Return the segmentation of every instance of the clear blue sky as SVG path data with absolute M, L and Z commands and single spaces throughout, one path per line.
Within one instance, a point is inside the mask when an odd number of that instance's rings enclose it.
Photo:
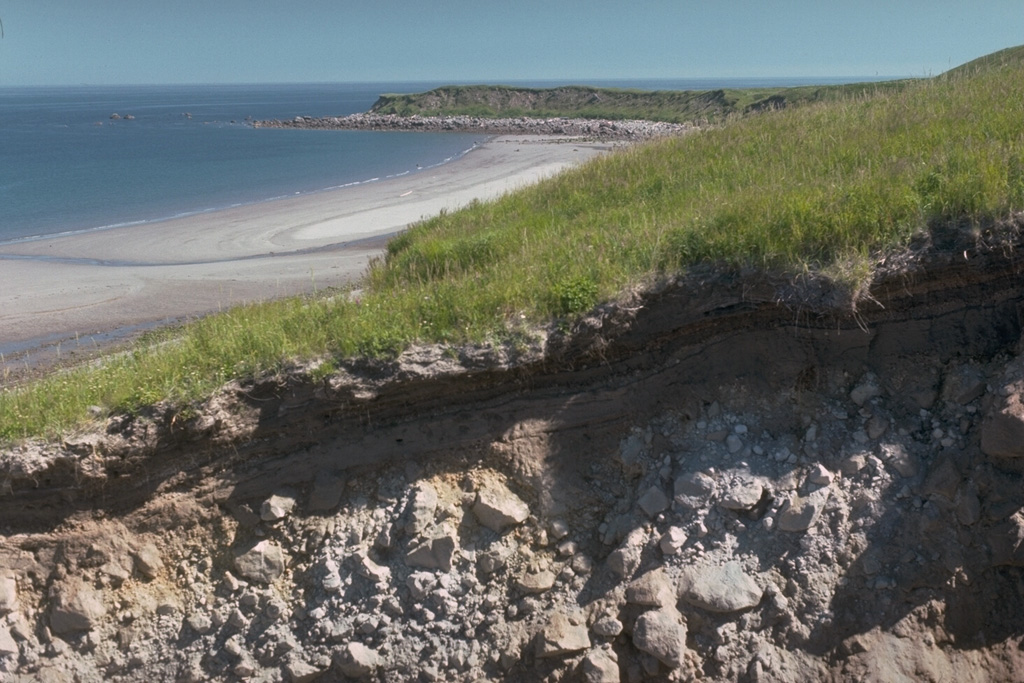
M 514 80 L 627 78 L 929 76 L 995 50 L 1024 43 L 1024 0 L 701 0 L 501 0 L 296 0 L 0 0 L 5 36 L 0 43 L 0 85 L 324 82 L 429 80 L 493 82 Z

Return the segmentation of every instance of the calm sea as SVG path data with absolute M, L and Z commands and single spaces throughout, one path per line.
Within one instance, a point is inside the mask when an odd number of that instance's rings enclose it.
M 460 157 L 482 138 L 470 134 L 252 129 L 246 120 L 311 116 L 345 115 L 367 110 L 382 92 L 421 92 L 442 83 L 414 83 L 270 85 L 0 88 L 0 241 L 154 221 L 413 173 Z M 674 81 L 593 81 L 594 85 L 651 89 L 699 89 L 824 83 L 821 79 L 678 80 Z M 549 88 L 558 82 L 534 81 L 517 84 Z

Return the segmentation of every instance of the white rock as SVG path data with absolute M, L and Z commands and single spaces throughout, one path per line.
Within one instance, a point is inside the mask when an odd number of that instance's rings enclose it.
M 17 644 L 8 627 L 4 625 L 0 625 L 0 658 L 19 654 L 19 650 Z
M 831 484 L 834 479 L 833 473 L 819 463 L 812 468 L 808 476 L 808 481 L 812 484 L 825 486 Z
M 659 541 L 659 546 L 665 555 L 673 555 L 678 553 L 685 544 L 687 540 L 687 536 L 681 527 L 672 526 L 664 533 Z
M 295 498 L 290 495 L 281 495 L 275 494 L 261 504 L 261 519 L 264 521 L 277 521 L 282 519 L 289 515 L 294 509 L 296 502 Z
M 12 577 L 0 577 L 0 615 L 17 610 L 18 608 L 17 585 L 16 580 Z
M 491 530 L 500 533 L 509 527 L 521 524 L 529 517 L 529 508 L 524 501 L 502 485 L 491 485 L 478 492 L 477 499 L 472 510 L 477 519 L 482 525 Z

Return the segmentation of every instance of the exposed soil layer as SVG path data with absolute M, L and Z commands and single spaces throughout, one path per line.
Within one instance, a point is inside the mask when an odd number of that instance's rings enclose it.
M 393 363 L 354 364 L 314 382 L 307 367 L 227 388 L 201 407 L 109 418 L 95 430 L 55 444 L 26 444 L 0 455 L 0 670 L 11 680 L 478 680 L 866 680 L 1024 680 L 1024 488 L 1024 348 L 1020 348 L 1024 277 L 1016 256 L 1021 225 L 989 231 L 938 231 L 885 263 L 856 311 L 828 284 L 722 271 L 694 272 L 596 311 L 574 328 L 502 347 L 411 350 Z

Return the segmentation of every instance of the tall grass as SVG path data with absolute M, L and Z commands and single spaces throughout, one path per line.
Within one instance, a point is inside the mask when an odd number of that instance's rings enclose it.
M 187 402 L 202 397 L 227 380 L 272 370 L 290 359 L 320 356 L 390 356 L 414 342 L 464 343 L 500 338 L 524 325 L 569 318 L 637 283 L 706 262 L 789 272 L 867 272 L 872 255 L 902 246 L 917 232 L 937 223 L 984 223 L 1024 209 L 1024 70 L 1016 68 L 920 82 L 830 102 L 751 116 L 702 133 L 629 148 L 492 202 L 480 203 L 420 223 L 389 243 L 385 256 L 371 267 L 360 295 L 295 299 L 242 307 L 198 321 L 157 344 L 140 344 L 131 352 L 106 360 L 101 367 L 66 372 L 0 394 L 0 440 L 61 432 L 83 421 L 90 406 L 129 411 L 160 400 Z

